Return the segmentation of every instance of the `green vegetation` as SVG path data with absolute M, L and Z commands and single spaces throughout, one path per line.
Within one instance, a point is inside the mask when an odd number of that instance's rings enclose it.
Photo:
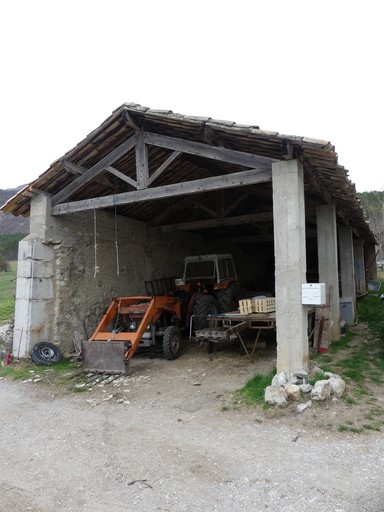
M 274 369 L 273 371 L 266 375 L 257 374 L 248 381 L 244 387 L 239 390 L 238 394 L 241 401 L 248 405 L 257 404 L 264 404 L 264 392 L 266 387 L 271 384 L 271 382 L 276 372 Z
M 63 383 L 68 378 L 74 378 L 73 370 L 77 370 L 79 368 L 79 364 L 68 359 L 64 359 L 57 364 L 48 366 L 42 365 L 36 365 L 28 360 L 20 361 L 16 364 L 13 364 L 9 366 L 0 367 L 0 376 L 3 377 L 7 376 L 15 380 L 27 380 L 31 379 L 33 381 L 37 379 L 47 381 L 52 380 L 52 378 L 57 379 L 59 383 Z
M 6 234 L 0 234 L 0 250 L 5 260 L 16 260 L 17 258 L 19 241 L 26 237 L 26 233 L 8 233 Z
M 359 433 L 370 431 L 382 431 L 384 426 L 384 408 L 379 406 L 376 395 L 378 386 L 382 387 L 384 383 L 384 301 L 380 300 L 380 296 L 384 291 L 384 285 L 378 294 L 371 293 L 358 303 L 359 321 L 368 323 L 368 330 L 361 333 L 352 329 L 337 342 L 333 342 L 328 353 L 316 354 L 311 355 L 312 362 L 324 371 L 328 371 L 339 375 L 344 379 L 347 385 L 347 390 L 341 399 L 343 404 L 353 409 L 353 415 L 352 419 L 334 427 L 340 432 Z M 264 405 L 264 389 L 271 384 L 275 371 L 265 375 L 258 374 L 248 381 L 244 387 L 238 391 L 236 397 L 239 402 L 250 406 Z M 311 379 L 311 385 L 324 377 L 320 372 Z M 284 414 L 284 410 L 279 410 L 279 415 Z M 312 420 L 317 415 L 312 411 Z M 322 404 L 316 404 L 318 411 Z M 382 275 L 379 279 L 384 283 L 384 279 Z M 330 428 L 334 425 L 327 424 Z
M 373 191 L 360 193 L 358 195 L 365 214 L 369 223 L 370 227 L 379 243 L 383 248 L 384 240 L 384 225 L 383 221 L 384 207 L 384 191 Z M 380 261 L 384 260 L 383 250 L 381 248 L 378 258 Z
M 16 262 L 10 262 L 10 272 L 0 272 L 0 323 L 8 322 L 13 317 L 15 304 L 16 276 Z

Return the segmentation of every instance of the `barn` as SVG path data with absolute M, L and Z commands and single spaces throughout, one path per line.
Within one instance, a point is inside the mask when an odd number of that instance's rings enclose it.
M 276 297 L 277 370 L 288 371 L 308 367 L 308 305 L 303 303 L 303 285 L 324 283 L 329 316 L 329 338 L 336 341 L 340 336 L 340 323 L 347 308 L 346 323 L 356 322 L 356 300 L 367 292 L 367 279 L 375 277 L 375 238 L 366 221 L 355 190 L 331 142 L 263 130 L 258 127 L 204 117 L 187 116 L 128 103 L 116 109 L 109 118 L 3 206 L 2 212 L 30 217 L 30 233 L 19 245 L 13 355 L 25 357 L 36 343 L 49 340 L 68 353 L 94 330 L 112 297 L 146 294 L 145 281 L 182 276 L 185 256 L 232 253 L 242 288 Z

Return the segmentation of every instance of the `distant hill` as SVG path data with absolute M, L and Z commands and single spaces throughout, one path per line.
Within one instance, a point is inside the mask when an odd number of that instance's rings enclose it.
M 21 216 L 14 216 L 9 214 L 5 214 L 0 210 L 0 234 L 9 234 L 18 233 L 29 234 L 29 219 Z M 0 189 L 0 206 L 6 203 L 6 201 L 16 194 L 18 191 L 24 187 L 23 185 L 16 188 L 10 189 Z

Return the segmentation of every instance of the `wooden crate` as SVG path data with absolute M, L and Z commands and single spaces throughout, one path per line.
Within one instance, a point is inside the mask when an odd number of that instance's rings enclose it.
M 275 297 L 267 297 L 264 298 L 243 299 L 239 301 L 239 307 L 241 315 L 242 314 L 259 313 L 267 313 L 275 311 Z
M 253 310 L 252 299 L 243 299 L 239 301 L 239 309 L 241 314 L 249 314 L 254 312 Z

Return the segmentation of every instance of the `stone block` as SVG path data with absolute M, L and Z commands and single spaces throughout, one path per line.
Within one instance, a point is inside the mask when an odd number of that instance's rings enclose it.
M 272 386 L 269 386 L 265 389 L 264 400 L 271 405 L 276 405 L 282 407 L 286 406 L 288 402 L 288 400 L 287 396 L 283 387 L 279 387 L 271 385 Z
M 35 261 L 30 259 L 26 259 L 18 262 L 17 269 L 17 278 L 28 278 L 32 277 L 41 278 L 49 278 L 53 276 L 53 262 Z
M 315 383 L 315 384 L 311 392 L 311 398 L 314 400 L 319 401 L 323 401 L 330 397 L 331 391 L 331 385 L 329 381 L 330 380 L 320 380 Z
M 298 385 L 294 384 L 287 384 L 284 389 L 287 396 L 289 400 L 294 401 L 300 401 L 301 399 L 301 393 L 300 388 Z
M 345 381 L 339 377 L 329 377 L 329 382 L 331 386 L 331 394 L 340 397 L 342 396 L 345 390 L 346 386 Z

